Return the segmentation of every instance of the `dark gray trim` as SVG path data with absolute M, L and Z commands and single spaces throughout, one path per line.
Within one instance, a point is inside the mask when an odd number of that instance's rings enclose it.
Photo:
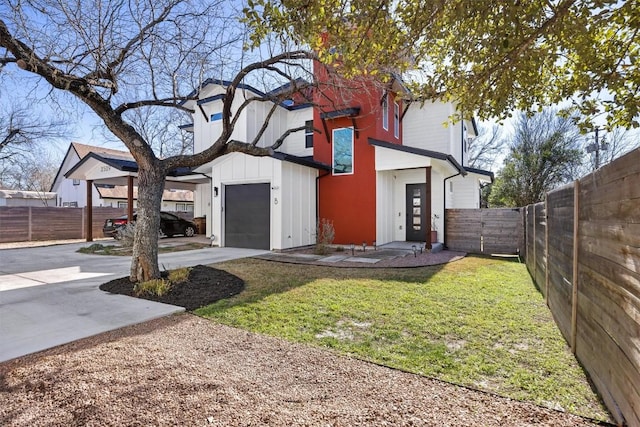
M 231 85 L 231 81 L 219 79 L 213 79 L 209 78 L 203 82 L 199 89 L 194 89 L 187 97 L 188 99 L 180 102 L 179 105 L 183 105 L 197 95 L 204 88 L 209 85 L 217 85 L 227 87 Z M 272 98 L 275 94 L 280 93 L 288 86 L 290 86 L 290 82 L 267 93 L 265 93 L 247 84 L 241 83 L 235 88 L 250 91 L 261 97 L 268 99 Z M 277 105 L 290 111 L 312 107 L 312 103 L 296 104 L 289 106 L 282 102 Z M 197 105 L 207 104 L 206 103 L 224 99 L 225 94 L 220 94 L 197 100 L 196 101 Z
M 475 168 L 469 167 L 464 167 L 464 168 L 467 172 L 472 173 L 483 175 L 490 177 L 492 183 L 494 180 L 494 173 L 490 171 Z
M 78 169 L 86 162 L 92 159 L 102 162 L 122 172 L 138 172 L 138 165 L 134 160 L 130 160 L 118 158 L 113 158 L 105 156 L 101 156 L 95 153 L 90 153 L 64 174 L 67 178 Z M 189 176 L 200 173 L 194 173 L 192 168 L 184 167 L 180 167 L 168 172 L 166 176 L 174 177 Z
M 360 113 L 360 107 L 351 107 L 349 108 L 326 112 L 320 114 L 321 119 L 334 119 L 344 117 L 351 117 L 355 116 Z
M 281 152 L 274 152 L 271 157 L 278 160 L 285 161 L 320 170 L 331 171 L 331 166 L 316 161 L 311 157 L 301 157 L 288 154 Z
M 216 95 L 201 99 L 197 100 L 197 105 L 202 105 L 211 102 L 212 102 L 225 99 L 225 94 L 220 94 Z
M 370 145 L 386 148 L 432 158 L 449 162 L 457 170 L 464 176 L 467 172 L 464 167 L 461 166 L 453 156 L 444 153 L 407 146 L 387 142 L 378 140 L 371 138 L 367 138 Z

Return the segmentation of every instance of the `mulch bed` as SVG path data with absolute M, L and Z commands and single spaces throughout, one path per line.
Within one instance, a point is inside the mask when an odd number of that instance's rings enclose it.
M 240 293 L 245 288 L 245 282 L 240 278 L 225 271 L 202 265 L 192 267 L 187 281 L 173 285 L 168 293 L 162 296 L 158 296 L 146 293 L 138 295 L 134 294 L 133 285 L 128 276 L 110 281 L 101 285 L 100 289 L 107 292 L 135 297 L 183 307 L 190 311 L 213 303 L 219 300 L 231 297 Z

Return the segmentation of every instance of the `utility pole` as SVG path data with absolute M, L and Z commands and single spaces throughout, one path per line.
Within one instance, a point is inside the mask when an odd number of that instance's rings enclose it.
M 600 143 L 599 138 L 599 129 L 597 126 L 595 129 L 595 139 L 594 143 L 588 145 L 586 148 L 587 153 L 595 153 L 595 161 L 594 170 L 597 170 L 600 166 L 600 151 L 607 151 L 607 146 L 604 140 L 604 136 L 602 139 L 602 143 Z

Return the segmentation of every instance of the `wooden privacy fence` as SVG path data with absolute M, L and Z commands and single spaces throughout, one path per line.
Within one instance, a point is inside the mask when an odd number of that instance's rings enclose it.
M 508 209 L 447 209 L 445 213 L 445 244 L 448 249 L 481 254 L 518 254 L 524 249 L 524 236 L 521 209 Z
M 85 208 L 39 207 L 0 207 L 0 243 L 27 241 L 58 240 L 69 239 L 86 239 L 85 223 L 86 215 Z M 92 217 L 92 233 L 94 238 L 103 236 L 102 228 L 106 219 L 126 215 L 126 208 L 94 207 Z M 186 213 L 174 212 L 187 219 L 193 219 L 192 213 Z
M 544 296 L 561 332 L 570 344 L 576 356 L 588 372 L 606 404 L 618 422 L 640 427 L 640 148 L 576 182 L 547 194 L 545 202 L 527 206 L 524 213 L 526 236 L 526 263 L 529 271 Z

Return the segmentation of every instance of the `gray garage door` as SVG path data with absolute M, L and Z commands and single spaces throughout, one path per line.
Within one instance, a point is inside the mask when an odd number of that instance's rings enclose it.
M 270 249 L 270 184 L 253 184 L 229 185 L 225 187 L 225 246 L 230 247 L 262 249 Z

